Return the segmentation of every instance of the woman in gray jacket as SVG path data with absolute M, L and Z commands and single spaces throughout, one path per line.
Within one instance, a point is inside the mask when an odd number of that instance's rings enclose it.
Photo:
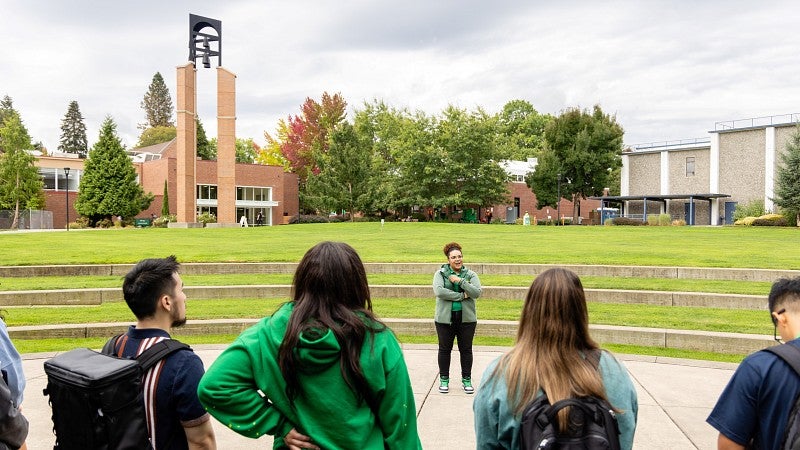
M 462 382 L 463 389 L 468 394 L 474 394 L 474 388 L 471 381 L 471 373 L 473 360 L 472 345 L 477 321 L 475 300 L 481 295 L 481 285 L 477 274 L 463 266 L 463 256 L 461 246 L 454 241 L 444 246 L 443 251 L 448 259 L 434 275 L 433 288 L 436 299 L 436 304 L 434 320 L 438 338 L 438 362 L 440 374 L 439 392 L 449 393 L 449 373 L 451 356 L 454 340 L 457 340 L 460 357 Z

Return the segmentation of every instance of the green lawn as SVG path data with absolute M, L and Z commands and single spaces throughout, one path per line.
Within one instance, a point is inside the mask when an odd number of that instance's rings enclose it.
M 74 230 L 70 232 L 0 233 L 0 250 L 5 265 L 133 263 L 143 258 L 176 254 L 181 262 L 297 262 L 308 248 L 322 240 L 346 241 L 357 249 L 365 262 L 438 262 L 444 259 L 440 248 L 454 239 L 463 245 L 466 263 L 491 263 L 601 264 L 622 265 L 800 269 L 800 234 L 793 228 L 685 227 L 536 227 L 426 223 L 343 223 L 251 228 Z M 611 304 L 590 304 L 590 322 L 596 324 L 768 334 L 773 330 L 765 312 L 720 309 Z M 585 288 L 704 292 L 767 295 L 771 284 L 761 282 L 582 276 Z M 131 314 L 124 303 L 107 303 L 101 306 L 8 308 L 4 311 L 9 326 L 101 322 L 132 322 Z M 248 299 L 188 300 L 189 319 L 260 318 L 275 310 L 284 299 Z M 78 277 L 0 278 L 0 290 L 71 289 L 121 286 L 121 277 Z M 291 284 L 291 275 L 184 275 L 187 286 Z M 429 318 L 432 314 L 432 299 L 374 299 L 375 312 L 381 317 L 408 318 Z M 22 353 L 66 349 L 77 346 L 100 347 L 105 339 L 49 339 L 14 341 Z M 738 362 L 742 355 L 725 355 L 631 346 L 607 345 L 609 349 L 621 352 Z M 478 307 L 481 319 L 517 320 L 523 300 L 483 300 Z M 370 284 L 431 284 L 431 274 L 403 275 L 369 274 Z M 531 276 L 483 275 L 484 286 L 529 286 Z M 180 337 L 193 344 L 231 342 L 233 335 Z M 477 336 L 477 345 L 511 345 L 512 339 Z M 435 343 L 435 336 L 401 336 L 401 341 Z
M 356 248 L 364 260 L 370 262 L 434 262 L 442 260 L 441 247 L 454 239 L 462 244 L 466 262 L 545 263 L 772 268 L 777 269 L 800 269 L 800 230 L 792 228 L 748 227 L 643 227 L 567 226 L 563 227 L 425 223 L 372 223 L 313 224 L 252 228 L 75 230 L 68 232 L 0 233 L 0 249 L 4 265 L 131 263 L 143 258 L 174 254 L 183 262 L 298 261 L 309 247 L 322 240 L 338 240 L 348 242 Z

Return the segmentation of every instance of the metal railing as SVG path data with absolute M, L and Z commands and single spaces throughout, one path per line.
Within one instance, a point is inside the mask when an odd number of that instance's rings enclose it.
M 679 147 L 690 147 L 702 145 L 710 145 L 710 137 L 701 137 L 697 138 L 666 141 L 661 141 L 637 144 L 627 146 L 633 151 L 637 151 L 657 149 L 667 149 Z
M 715 124 L 715 131 L 723 131 L 744 128 L 749 128 L 766 126 L 790 124 L 800 122 L 800 113 L 793 113 L 789 114 L 766 116 L 717 122 Z

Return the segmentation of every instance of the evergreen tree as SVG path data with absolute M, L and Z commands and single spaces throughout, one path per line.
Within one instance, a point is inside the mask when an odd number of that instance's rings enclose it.
M 0 127 L 3 127 L 5 120 L 13 114 L 19 116 L 19 115 L 14 108 L 12 99 L 6 94 L 1 101 L 0 99 Z M 0 137 L 0 152 L 1 154 L 4 150 L 2 139 Z M 25 134 L 27 135 L 27 130 L 25 130 Z
M 168 216 L 170 213 L 169 206 L 168 189 L 167 180 L 165 180 L 162 201 L 161 216 L 164 217 Z
M 141 103 L 141 107 L 145 110 L 146 117 L 147 122 L 139 126 L 143 129 L 152 127 L 165 126 L 175 126 L 172 119 L 173 107 L 169 91 L 160 73 L 158 71 L 153 77 L 152 81 Z
M 37 209 L 43 206 L 45 202 L 42 180 L 34 163 L 36 158 L 26 150 L 31 149 L 31 139 L 16 112 L 9 112 L 0 128 L 0 140 L 4 147 L 4 152 L 0 157 L 0 209 L 13 209 L 13 217 L 11 228 L 18 228 L 20 210 L 27 209 Z
M 149 206 L 153 199 L 153 194 L 146 194 L 136 180 L 136 173 L 133 165 L 116 133 L 116 125 L 111 117 L 107 117 L 102 125 L 98 141 L 93 147 L 85 163 L 75 207 L 79 214 L 89 217 L 93 224 L 104 218 L 120 217 L 131 218 Z
M 211 152 L 211 147 L 205 131 L 201 121 L 199 117 L 197 117 L 196 124 L 196 146 L 197 156 L 204 160 L 212 160 L 216 158 L 216 154 Z
M 773 200 L 785 213 L 787 219 L 794 218 L 795 224 L 800 226 L 800 126 L 799 124 L 786 146 L 786 151 L 780 155 L 780 166 L 778 167 L 775 182 L 775 197 Z
M 6 94 L 1 101 L 0 99 L 0 127 L 4 123 L 5 119 L 11 115 L 11 113 L 17 113 L 13 107 L 13 102 L 11 98 Z
M 87 157 L 88 147 L 88 143 L 85 123 L 77 102 L 73 100 L 69 104 L 68 109 L 62 122 L 61 127 L 62 132 L 60 142 L 58 149 L 62 152 L 78 154 L 82 158 Z

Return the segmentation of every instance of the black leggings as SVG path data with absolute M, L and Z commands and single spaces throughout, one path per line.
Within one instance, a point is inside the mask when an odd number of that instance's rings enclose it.
M 457 338 L 458 349 L 460 354 L 461 372 L 462 377 L 466 378 L 471 377 L 471 372 L 473 360 L 472 344 L 476 328 L 476 322 L 462 323 L 462 311 L 454 311 L 452 314 L 452 324 L 447 324 L 435 322 L 435 325 L 438 337 L 438 361 L 440 376 L 449 377 L 449 373 L 451 358 L 451 354 L 454 341 Z

